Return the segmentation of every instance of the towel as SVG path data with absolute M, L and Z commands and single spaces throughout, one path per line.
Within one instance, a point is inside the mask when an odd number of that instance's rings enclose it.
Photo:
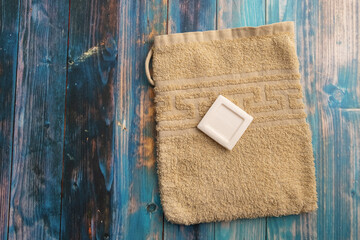
M 152 62 L 156 109 L 157 135 L 157 166 L 161 201 L 166 219 L 174 223 L 187 225 L 215 221 L 227 221 L 240 218 L 250 218 L 296 214 L 313 211 L 317 208 L 317 199 L 314 163 L 310 130 L 306 121 L 300 81 L 299 65 L 294 37 L 294 26 L 291 21 L 256 27 L 248 27 L 213 31 L 185 33 L 156 36 L 154 41 Z M 227 150 L 196 128 L 202 117 L 220 94 L 224 96 L 253 116 L 254 120 L 232 151 Z

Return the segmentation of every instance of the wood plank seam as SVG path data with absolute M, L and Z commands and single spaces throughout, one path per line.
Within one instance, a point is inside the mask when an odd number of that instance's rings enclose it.
M 18 62 L 19 50 L 19 46 L 20 32 L 19 34 L 20 28 L 20 24 L 21 16 L 20 12 L 22 0 L 18 0 L 18 8 L 19 12 L 18 12 L 17 37 L 17 43 L 16 58 L 15 67 L 16 71 L 15 78 L 15 82 L 13 88 L 13 95 L 12 124 L 11 129 L 12 127 L 12 134 L 11 132 L 12 137 L 11 142 L 12 140 L 11 149 L 11 158 L 10 165 L 9 186 L 8 195 L 9 193 L 8 200 L 8 207 L 7 212 L 8 210 L 7 227 L 7 239 L 9 238 L 10 220 L 11 197 L 12 181 L 12 169 L 13 165 L 14 149 L 13 144 L 14 146 L 14 135 L 15 121 L 16 95 L 16 88 L 17 84 L 18 68 L 17 69 Z
M 70 31 L 71 11 L 71 0 L 69 0 L 69 7 L 68 12 L 69 10 L 68 19 L 68 23 L 67 42 L 67 48 L 66 67 L 66 81 L 65 86 L 66 86 L 65 90 L 64 109 L 64 122 L 63 139 L 63 143 L 62 162 L 62 175 L 61 182 L 60 211 L 60 217 L 59 236 L 59 240 L 61 240 L 62 214 L 62 210 L 63 192 L 64 172 L 65 151 L 65 143 L 66 123 L 66 110 L 67 96 L 67 92 L 69 68 L 69 55 Z

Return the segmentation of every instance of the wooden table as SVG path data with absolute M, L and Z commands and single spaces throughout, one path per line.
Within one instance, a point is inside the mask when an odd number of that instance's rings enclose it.
M 221 0 L 131 0 L 1 0 L 0 75 L 0 239 L 229 239 L 360 239 L 360 233 L 360 40 L 360 2 L 356 0 L 235 0 L 231 1 Z M 155 150 L 154 93 L 144 75 L 144 59 L 155 35 L 179 32 L 262 25 L 287 20 L 296 21 L 297 47 L 301 68 L 304 99 L 312 132 L 316 168 L 319 209 L 316 213 L 293 216 L 182 226 L 171 224 L 164 219 L 160 203 L 156 172 Z

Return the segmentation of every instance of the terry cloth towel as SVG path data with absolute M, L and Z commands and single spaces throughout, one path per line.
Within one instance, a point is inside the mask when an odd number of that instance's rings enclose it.
M 300 82 L 299 66 L 294 38 L 294 26 L 291 21 L 256 27 L 248 27 L 213 31 L 185 33 L 156 36 L 152 50 L 153 54 L 153 77 L 155 85 L 155 93 L 157 132 L 157 163 L 161 201 L 166 218 L 171 222 L 185 225 L 216 221 L 226 221 L 239 218 L 250 218 L 296 214 L 312 211 L 317 208 L 317 200 L 314 165 L 310 130 L 306 120 Z M 232 151 L 227 150 L 195 127 L 220 94 L 224 96 L 253 116 L 254 120 Z

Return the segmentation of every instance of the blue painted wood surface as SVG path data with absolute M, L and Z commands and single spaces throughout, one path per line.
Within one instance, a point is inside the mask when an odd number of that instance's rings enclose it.
M 19 1 L 10 1 L 2 0 L 0 3 L 1 7 L 0 30 L 1 28 L 0 41 L 0 239 L 7 239 L 8 221 L 8 211 L 9 207 L 11 163 L 12 149 L 13 123 L 16 80 L 17 55 L 18 37 L 19 11 Z
M 70 8 L 69 35 L 69 44 L 67 56 L 67 82 L 66 105 L 66 125 L 64 147 L 64 167 L 61 227 L 61 239 L 102 239 L 109 237 L 111 220 L 111 189 L 113 182 L 115 110 L 115 102 L 114 98 L 117 75 L 116 67 L 117 59 L 117 23 L 118 13 L 116 7 L 116 1 L 71 1 Z
M 1 5 L 0 66 L 0 154 L 0 238 L 69 239 L 358 239 L 360 235 L 359 212 L 360 130 L 359 73 L 360 41 L 359 2 L 355 0 L 344 1 L 258 0 L 203 0 L 197 1 L 175 0 L 134 1 L 98 0 L 88 1 L 74 0 L 61 2 L 44 0 L 3 0 Z M 320 209 L 315 213 L 284 217 L 234 221 L 227 223 L 209 223 L 185 227 L 167 222 L 163 216 L 157 183 L 155 153 L 154 93 L 144 77 L 144 59 L 155 35 L 169 33 L 219 29 L 244 26 L 254 26 L 286 20 L 295 20 L 298 52 L 309 125 L 312 130 Z M 9 219 L 8 215 L 10 191 L 11 195 Z
M 114 178 L 112 197 L 111 203 L 112 207 L 111 230 L 110 239 L 162 239 L 163 215 L 161 209 L 157 180 L 155 160 L 155 130 L 153 96 L 154 98 L 153 88 L 149 86 L 145 76 L 144 66 L 144 60 L 152 44 L 155 35 L 166 33 L 167 6 L 165 1 L 160 0 L 148 1 L 143 0 L 139 1 L 120 1 L 119 10 L 118 60 L 117 67 L 118 75 L 116 105 L 116 114 Z
M 9 218 L 9 239 L 58 239 L 60 228 L 60 213 L 63 141 L 64 131 L 64 113 L 66 73 L 66 60 L 68 17 L 68 2 L 62 3 L 55 1 L 21 0 L 19 13 L 20 15 L 18 51 L 16 96 L 14 112 L 14 128 L 10 207 Z

